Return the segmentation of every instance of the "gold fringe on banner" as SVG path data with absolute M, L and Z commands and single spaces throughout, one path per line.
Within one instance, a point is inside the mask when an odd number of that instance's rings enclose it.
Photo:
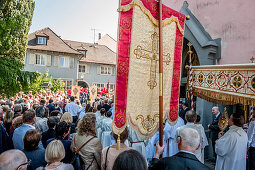
M 134 6 L 138 6 L 143 12 L 143 13 L 147 15 L 149 19 L 154 25 L 159 26 L 158 20 L 155 19 L 151 14 L 149 10 L 145 8 L 141 1 L 133 0 L 132 2 L 127 5 L 123 6 L 121 6 L 118 10 L 118 12 L 126 12 L 133 8 Z M 177 17 L 172 16 L 171 18 L 167 19 L 166 18 L 163 22 L 162 20 L 162 25 L 163 27 L 174 22 L 176 23 L 179 30 L 182 35 L 184 35 L 184 29 L 182 29 L 181 24 L 180 26 L 179 21 Z
M 210 102 L 217 104 L 232 105 L 236 104 L 251 105 L 255 105 L 255 99 L 247 96 L 243 96 L 231 94 L 223 93 L 219 91 L 218 92 L 212 91 L 208 89 L 202 89 L 194 87 L 193 88 L 193 93 L 194 95 L 203 99 Z

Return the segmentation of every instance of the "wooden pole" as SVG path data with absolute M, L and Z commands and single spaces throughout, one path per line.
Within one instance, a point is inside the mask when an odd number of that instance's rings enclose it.
M 159 143 L 161 147 L 163 144 L 163 47 L 162 30 L 162 0 L 159 0 L 159 34 Z

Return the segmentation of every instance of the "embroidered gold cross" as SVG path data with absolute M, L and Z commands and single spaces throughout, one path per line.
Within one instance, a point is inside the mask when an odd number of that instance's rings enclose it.
M 159 37 L 157 33 L 155 31 L 151 36 L 152 44 L 152 48 L 151 50 L 143 49 L 139 44 L 134 51 L 134 55 L 135 54 L 137 59 L 145 58 L 146 59 L 151 60 L 150 71 L 150 79 L 147 83 L 148 87 L 149 85 L 150 89 L 152 89 L 157 86 L 156 77 L 156 73 L 157 63 L 159 60 L 157 56 L 158 56 L 159 52 Z M 165 62 L 168 66 L 171 60 L 170 55 L 168 52 L 167 54 L 163 54 L 163 62 Z

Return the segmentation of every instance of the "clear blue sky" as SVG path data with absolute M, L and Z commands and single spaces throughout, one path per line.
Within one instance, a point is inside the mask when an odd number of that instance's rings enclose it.
M 90 29 L 96 29 L 96 39 L 97 41 L 99 31 L 102 35 L 108 34 L 116 40 L 117 39 L 118 17 L 118 13 L 117 11 L 119 3 L 119 0 L 35 0 L 35 8 L 31 27 L 30 28 L 30 33 L 43 28 L 49 27 L 57 34 L 63 39 L 79 41 L 86 42 L 93 42 L 94 38 L 94 32 Z

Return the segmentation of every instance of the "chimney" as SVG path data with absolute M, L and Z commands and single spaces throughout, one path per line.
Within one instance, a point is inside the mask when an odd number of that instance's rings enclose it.
M 102 39 L 101 38 L 101 33 L 99 33 L 98 36 L 98 40 Z

